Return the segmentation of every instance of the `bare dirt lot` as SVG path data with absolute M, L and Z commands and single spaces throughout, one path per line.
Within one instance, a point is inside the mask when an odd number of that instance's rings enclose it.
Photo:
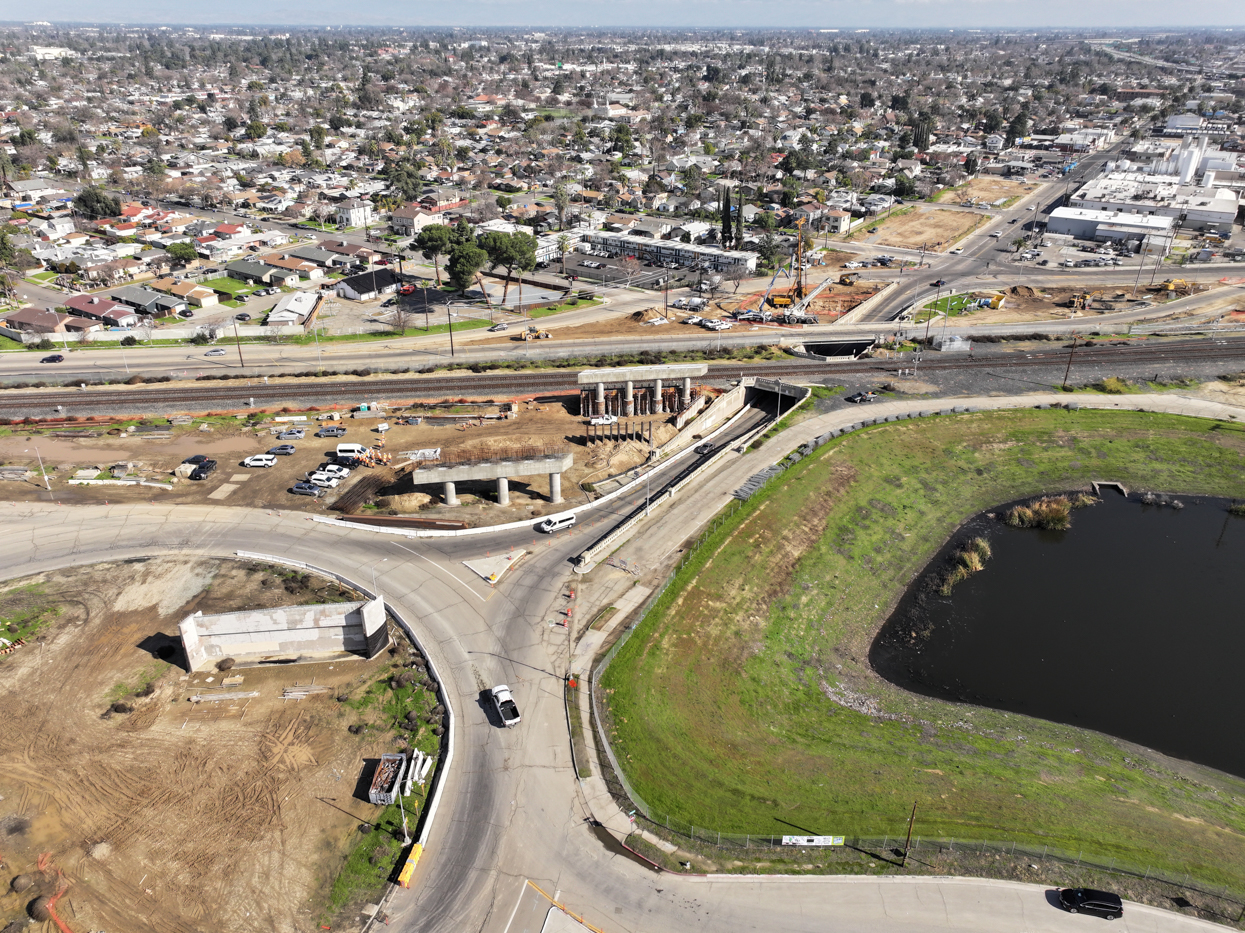
M 1074 317 L 1093 318 L 1100 314 L 1128 310 L 1139 307 L 1140 303 L 1166 300 L 1163 293 L 1138 288 L 1136 298 L 1132 298 L 1133 284 L 1095 286 L 1088 291 L 1093 296 L 1088 309 L 1073 308 L 1076 297 L 1087 294 L 1084 288 L 1014 286 L 1001 290 L 1006 297 L 1003 307 L 998 309 L 979 309 L 968 312 L 960 312 L 956 317 L 959 323 L 978 324 L 1041 321 Z M 977 297 L 985 298 L 998 293 L 992 289 L 972 293 Z
M 0 899 L 0 924 L 23 917 L 31 900 L 68 886 L 55 909 L 74 930 L 181 931 L 294 931 L 314 928 L 359 825 L 378 816 L 358 786 L 367 761 L 395 748 L 395 732 L 382 727 L 352 734 L 345 727 L 367 717 L 336 696 L 361 697 L 405 655 L 380 657 L 187 675 L 176 626 L 186 614 L 354 598 L 329 581 L 246 562 L 169 558 L 75 568 L 7 584 L 0 597 L 4 626 L 27 627 L 26 644 L 0 661 L 0 824 L 3 828 L 4 892 Z M 259 693 L 250 699 L 195 704 L 187 698 L 219 689 L 222 676 L 242 676 L 236 690 Z M 298 701 L 281 699 L 283 687 L 313 681 L 331 692 Z M 18 893 L 9 882 L 16 875 L 33 883 Z
M 974 204 L 978 206 L 989 206 L 1001 199 L 1009 199 L 1023 196 L 1037 189 L 1040 185 L 996 176 L 986 176 L 974 178 L 962 186 L 942 192 L 938 200 L 948 203 Z
M 985 215 L 971 212 L 941 209 L 919 206 L 912 212 L 892 217 L 880 223 L 881 230 L 875 239 L 870 238 L 869 242 L 882 246 L 912 249 L 920 249 L 923 245 L 927 250 L 941 252 L 954 245 L 956 241 L 988 219 Z
M 325 513 L 333 502 L 372 472 L 362 467 L 321 499 L 290 494 L 291 485 L 330 460 L 338 443 L 378 444 L 377 419 L 351 419 L 348 412 L 340 423 L 347 430 L 343 438 L 313 437 L 320 424 L 313 420 L 300 424 L 307 431 L 305 440 L 280 441 L 267 425 L 255 428 L 229 417 L 215 421 L 209 433 L 178 426 L 172 438 L 156 439 L 141 436 L 65 438 L 22 433 L 0 437 L 0 461 L 38 466 L 29 449 L 36 443 L 51 476 L 52 498 L 63 503 L 151 501 L 167 503 L 204 503 Z M 519 402 L 517 419 L 488 419 L 476 417 L 499 412 L 499 405 L 458 400 L 388 412 L 384 447 L 398 465 L 403 451 L 437 448 L 457 453 L 571 445 L 575 463 L 562 477 L 563 506 L 550 504 L 548 476 L 512 477 L 510 506 L 497 506 L 494 482 L 465 482 L 457 486 L 461 507 L 441 508 L 441 486 L 412 487 L 409 478 L 383 491 L 382 511 L 413 512 L 435 508 L 434 517 L 463 521 L 473 525 L 517 521 L 588 501 L 579 483 L 597 481 L 640 465 L 647 457 L 648 443 L 634 440 L 588 446 L 584 442 L 585 420 L 578 415 L 579 395 L 572 394 Z M 169 487 L 69 484 L 78 469 L 105 470 L 120 462 L 136 464 L 130 475 L 163 484 L 182 460 L 199 452 L 218 460 L 218 468 L 203 481 L 181 480 Z M 40 479 L 36 475 L 24 481 L 0 483 L 0 498 L 26 500 L 49 497 Z M 240 460 L 284 443 L 294 444 L 295 454 L 279 457 L 272 468 L 244 468 Z M 671 416 L 646 416 L 633 420 L 636 425 L 653 421 L 653 443 L 661 446 L 676 435 Z M 425 418 L 421 425 L 399 425 L 396 417 L 408 414 Z M 460 417 L 462 423 L 433 423 Z

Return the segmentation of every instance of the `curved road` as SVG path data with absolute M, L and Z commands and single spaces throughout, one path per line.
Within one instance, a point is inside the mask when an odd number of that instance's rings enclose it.
M 406 931 L 496 931 L 534 933 L 541 928 L 552 896 L 603 931 L 826 931 L 1075 931 L 1097 928 L 1092 918 L 1069 916 L 1051 906 L 1047 889 L 1032 885 L 949 878 L 812 878 L 694 877 L 654 873 L 606 849 L 587 827 L 588 807 L 570 760 L 561 684 L 571 656 L 567 630 L 550 625 L 571 572 L 568 560 L 594 538 L 592 512 L 571 533 L 537 540 L 526 528 L 466 538 L 408 539 L 312 522 L 306 515 L 222 507 L 111 506 L 65 507 L 49 502 L 5 506 L 0 554 L 7 577 L 132 556 L 183 552 L 227 556 L 238 550 L 259 551 L 306 562 L 366 583 L 374 572 L 380 592 L 418 631 L 442 675 L 458 723 L 454 761 L 427 850 L 408 891 L 400 891 L 389 905 L 392 927 Z M 707 477 L 704 494 L 676 501 L 647 533 L 681 541 L 715 506 L 710 501 L 775 450 L 726 458 L 718 476 Z M 507 730 L 490 726 L 480 703 L 480 690 L 501 680 L 511 685 L 525 717 L 521 728 Z M 1212 925 L 1156 909 L 1130 905 L 1117 929 L 1173 933 L 1210 929 Z M 516 547 L 532 552 L 493 590 L 471 576 L 459 561 Z M 826 429 L 824 416 L 799 426 L 797 433 Z M 984 404 L 1031 404 L 1031 400 L 994 399 Z M 1156 404 L 1139 395 L 1135 404 Z

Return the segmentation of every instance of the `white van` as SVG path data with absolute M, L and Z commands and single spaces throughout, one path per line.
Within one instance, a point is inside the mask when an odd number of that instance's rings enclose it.
M 355 443 L 337 444 L 336 451 L 336 459 L 359 458 L 365 457 L 369 449 L 363 445 Z
M 572 527 L 576 522 L 576 517 L 572 514 L 549 517 L 536 525 L 536 529 L 544 533 L 554 533 L 561 530 Z

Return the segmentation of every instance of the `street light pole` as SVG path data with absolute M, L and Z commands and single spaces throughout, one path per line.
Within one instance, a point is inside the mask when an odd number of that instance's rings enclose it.
M 46 489 L 50 492 L 50 482 L 44 470 L 40 453 L 37 446 L 32 448 L 35 450 L 39 465 L 41 475 L 44 480 Z

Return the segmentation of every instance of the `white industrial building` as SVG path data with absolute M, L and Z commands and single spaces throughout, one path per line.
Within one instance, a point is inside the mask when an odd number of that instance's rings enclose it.
M 1092 180 L 1070 197 L 1069 204 L 1072 208 L 1178 218 L 1185 229 L 1229 234 L 1240 207 L 1239 194 L 1226 188 L 1180 184 L 1178 175 L 1131 172 L 1114 172 Z
M 1047 223 L 1046 232 L 1053 235 L 1063 235 L 1083 240 L 1135 243 L 1145 254 L 1166 254 L 1173 238 L 1175 217 L 1116 211 L 1107 211 L 1070 207 L 1053 210 Z

